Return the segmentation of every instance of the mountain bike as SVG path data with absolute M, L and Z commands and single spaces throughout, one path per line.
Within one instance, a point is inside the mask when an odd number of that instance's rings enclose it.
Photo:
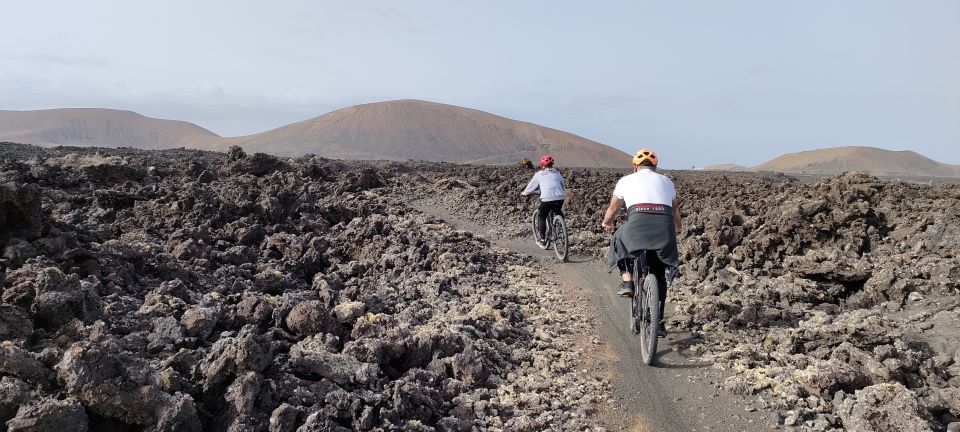
M 642 361 L 647 365 L 652 365 L 657 350 L 658 328 L 661 319 L 660 312 L 659 283 L 655 275 L 649 272 L 648 260 L 657 258 L 655 252 L 649 251 L 641 251 L 635 255 L 632 273 L 635 285 L 634 294 L 631 300 L 630 326 L 634 334 L 639 334 Z
M 546 229 L 544 238 L 540 238 L 539 232 L 539 205 L 534 210 L 531 217 L 531 225 L 536 244 L 542 249 L 547 250 L 552 244 L 557 259 L 563 262 L 567 261 L 569 253 L 568 230 L 563 216 L 552 210 L 548 213 L 546 220 Z

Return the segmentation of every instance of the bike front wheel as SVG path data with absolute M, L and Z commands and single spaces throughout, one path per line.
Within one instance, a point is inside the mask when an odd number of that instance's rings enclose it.
M 553 219 L 552 229 L 553 245 L 556 257 L 562 262 L 567 261 L 569 252 L 568 234 L 564 218 L 562 216 L 556 215 Z
M 637 289 L 635 294 L 638 305 L 635 309 L 637 321 L 635 331 L 640 335 L 642 361 L 647 365 L 652 365 L 657 351 L 658 331 L 660 320 L 660 304 L 658 283 L 656 277 L 652 274 L 647 274 L 641 283 L 637 284 Z

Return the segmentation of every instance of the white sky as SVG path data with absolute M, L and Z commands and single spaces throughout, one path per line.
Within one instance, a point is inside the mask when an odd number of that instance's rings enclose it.
M 576 133 L 630 152 L 645 146 L 656 149 L 668 167 L 684 167 L 726 162 L 754 165 L 786 152 L 845 145 L 867 145 L 897 150 L 910 149 L 944 162 L 960 164 L 960 0 L 770 1 L 766 0 L 634 1 L 273 1 L 0 1 L 0 109 L 31 109 L 79 106 L 130 109 L 149 116 L 187 120 L 226 136 L 256 133 L 353 104 L 403 98 L 423 99 L 475 108 Z

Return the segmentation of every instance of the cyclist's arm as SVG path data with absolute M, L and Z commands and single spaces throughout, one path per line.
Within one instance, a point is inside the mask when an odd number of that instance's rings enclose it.
M 535 174 L 528 183 L 528 184 L 522 193 L 520 194 L 525 196 L 531 194 L 535 192 L 539 189 L 539 183 L 538 179 Z
M 613 219 L 616 215 L 620 208 L 624 206 L 624 201 L 620 198 L 615 195 L 612 195 L 609 205 L 604 215 L 602 223 L 603 228 L 609 233 L 613 233 Z
M 680 202 L 678 198 L 674 198 L 672 202 L 673 216 L 675 224 L 676 231 L 679 235 L 682 229 L 682 224 L 679 209 Z

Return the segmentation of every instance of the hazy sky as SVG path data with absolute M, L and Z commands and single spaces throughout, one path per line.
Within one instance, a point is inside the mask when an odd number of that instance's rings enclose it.
M 947 163 L 960 164 L 960 0 L 772 1 L 410 1 L 89 1 L 0 0 L 0 109 L 31 109 L 78 106 L 129 109 L 149 116 L 187 120 L 226 136 L 256 133 L 353 104 L 401 98 L 423 99 L 475 108 L 576 133 L 630 152 L 643 147 L 653 147 L 669 168 L 729 162 L 754 165 L 785 152 L 844 145 L 867 145 L 891 149 L 910 149 Z

